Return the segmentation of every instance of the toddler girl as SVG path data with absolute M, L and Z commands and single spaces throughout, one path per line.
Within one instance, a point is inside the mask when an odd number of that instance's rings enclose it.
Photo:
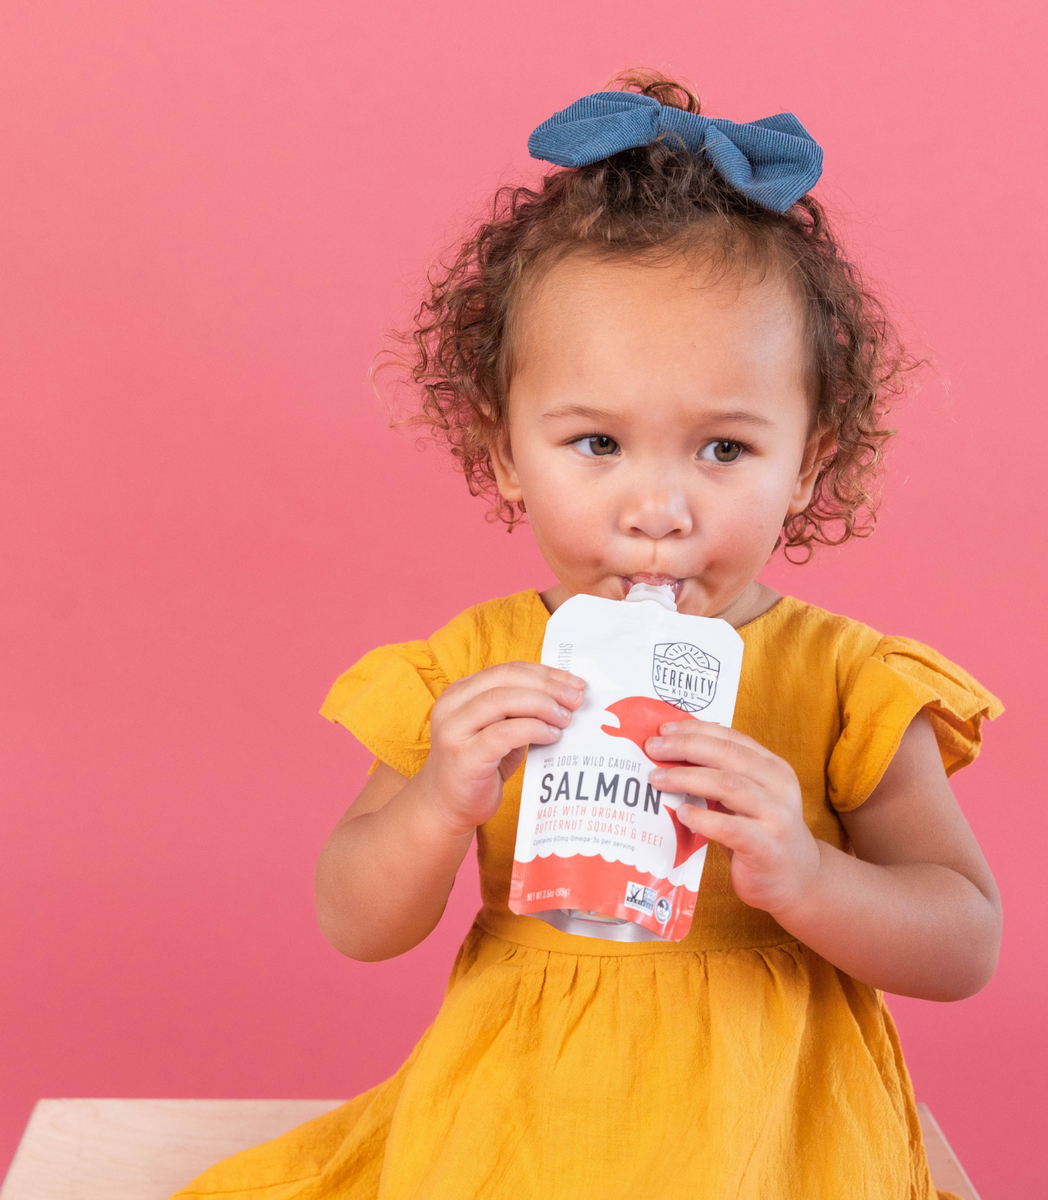
M 504 188 L 490 217 L 433 284 L 412 340 L 422 419 L 445 437 L 475 493 L 487 493 L 507 523 L 526 517 L 558 584 L 478 604 L 428 638 L 373 650 L 336 682 L 321 711 L 353 732 L 378 758 L 372 776 L 325 846 L 316 875 L 319 922 L 333 946 L 356 960 L 380 960 L 415 947 L 437 924 L 459 867 L 476 837 L 484 904 L 457 957 L 441 1012 L 397 1075 L 324 1117 L 213 1168 L 181 1194 L 277 1198 L 632 1200 L 636 1197 L 891 1199 L 934 1197 L 906 1068 L 880 990 L 937 1000 L 961 999 L 983 987 L 995 968 L 1001 914 L 995 884 L 946 780 L 977 755 L 982 720 L 1001 711 L 993 696 L 931 649 L 776 593 L 755 578 L 779 543 L 802 554 L 870 531 L 870 481 L 888 432 L 881 423 L 902 368 L 889 323 L 848 262 L 808 190 L 821 172 L 821 152 L 793 116 L 741 125 L 702 117 L 696 97 L 669 78 L 633 75 L 557 114 L 532 134 L 531 153 L 558 164 L 538 189 Z M 693 720 L 665 725 L 645 747 L 651 758 L 688 764 L 652 771 L 657 787 L 720 802 L 681 806 L 680 819 L 711 840 L 693 925 L 684 941 L 609 941 L 573 936 L 507 905 L 525 747 L 554 744 L 580 704 L 587 681 L 538 663 L 547 616 L 578 592 L 620 600 L 634 582 L 671 586 L 682 612 L 728 619 L 746 643 L 734 729 Z

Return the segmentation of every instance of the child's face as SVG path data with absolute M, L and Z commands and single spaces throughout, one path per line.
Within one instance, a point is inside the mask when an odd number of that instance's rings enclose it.
M 575 257 L 556 265 L 529 296 L 518 318 L 506 442 L 492 450 L 500 490 L 507 499 L 523 499 L 536 540 L 547 562 L 567 591 L 621 599 L 632 582 L 671 583 L 682 611 L 700 615 L 731 614 L 746 598 L 775 544 L 785 517 L 806 507 L 816 478 L 819 438 L 810 433 L 801 304 L 775 277 L 759 283 L 709 279 L 700 266 L 676 263 L 661 266 Z

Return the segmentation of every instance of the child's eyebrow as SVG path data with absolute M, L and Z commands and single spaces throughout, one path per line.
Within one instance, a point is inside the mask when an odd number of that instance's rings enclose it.
M 707 411 L 696 414 L 697 419 L 703 422 L 721 422 L 744 423 L 754 426 L 771 427 L 775 424 L 771 419 L 760 414 L 745 410 L 719 410 Z M 552 421 L 570 418 L 581 418 L 596 421 L 603 421 L 617 418 L 621 418 L 621 414 L 582 405 L 569 405 L 556 408 L 543 413 L 541 419 L 545 421 Z
M 541 420 L 557 420 L 572 417 L 584 418 L 594 420 L 605 420 L 614 418 L 615 414 L 608 411 L 581 405 L 569 405 L 550 410 L 542 414 Z
M 773 427 L 775 423 L 771 419 L 760 414 L 744 410 L 719 410 L 701 414 L 704 420 L 714 421 L 739 422 L 762 427 Z

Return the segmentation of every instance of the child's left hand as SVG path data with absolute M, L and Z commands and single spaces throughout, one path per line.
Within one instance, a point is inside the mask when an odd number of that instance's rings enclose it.
M 726 847 L 731 857 L 731 878 L 736 893 L 745 903 L 773 914 L 793 907 L 813 884 L 820 868 L 820 851 L 803 818 L 801 790 L 792 766 L 746 735 L 714 723 L 690 719 L 661 725 L 659 737 L 649 739 L 644 749 L 654 759 L 694 764 L 654 769 L 650 780 L 661 791 L 683 793 L 721 803 L 727 813 L 685 803 L 676 810 L 680 821 L 694 831 Z

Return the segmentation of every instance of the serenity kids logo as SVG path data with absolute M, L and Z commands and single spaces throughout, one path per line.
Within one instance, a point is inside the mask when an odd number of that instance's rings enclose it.
M 657 644 L 654 649 L 652 678 L 654 689 L 660 698 L 687 712 L 699 712 L 708 706 L 715 696 L 720 664 L 716 658 L 692 644 L 679 642 Z

